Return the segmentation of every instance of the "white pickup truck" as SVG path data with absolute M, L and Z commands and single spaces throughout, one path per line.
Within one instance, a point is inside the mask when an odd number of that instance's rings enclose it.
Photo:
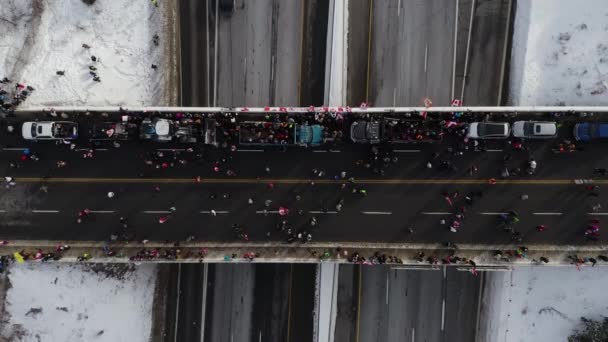
M 24 122 L 22 128 L 22 135 L 25 140 L 58 140 L 60 139 L 71 140 L 78 138 L 78 123 L 67 121 L 48 121 L 44 122 L 40 122 Z

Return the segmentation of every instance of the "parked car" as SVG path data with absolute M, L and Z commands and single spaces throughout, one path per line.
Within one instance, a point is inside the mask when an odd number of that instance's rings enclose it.
M 351 140 L 356 143 L 366 143 L 377 144 L 382 140 L 383 136 L 382 123 L 377 121 L 366 121 L 360 120 L 352 123 L 351 125 L 350 132 Z
M 71 140 L 78 138 L 78 123 L 67 121 L 41 121 L 39 122 L 24 122 L 22 126 L 22 135 L 25 140 L 58 140 L 60 139 Z
M 469 125 L 467 132 L 467 137 L 474 139 L 501 139 L 508 138 L 510 133 L 510 128 L 508 123 L 504 122 L 474 122 Z
M 521 138 L 538 139 L 551 138 L 557 136 L 557 126 L 555 122 L 527 121 L 518 121 L 512 124 L 512 133 L 514 137 Z
M 577 123 L 574 127 L 574 136 L 575 140 L 580 141 L 588 141 L 596 139 L 604 138 L 608 138 L 608 123 L 596 123 L 585 122 L 583 123 Z

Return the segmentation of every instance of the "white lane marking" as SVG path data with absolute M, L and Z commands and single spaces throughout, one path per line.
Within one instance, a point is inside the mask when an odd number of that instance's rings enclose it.
M 108 149 L 104 148 L 78 148 L 74 150 L 79 151 L 87 151 L 91 150 L 96 151 L 108 151 Z
M 170 211 L 162 211 L 164 210 L 158 211 L 153 210 L 149 210 L 147 211 L 143 211 L 143 213 L 148 214 L 168 214 L 172 212 Z
M 336 214 L 339 212 L 335 211 L 309 211 L 310 214 Z
M 388 305 L 389 299 L 389 274 L 387 271 L 386 276 L 386 305 Z
M 274 67 L 275 61 L 275 57 L 274 54 L 271 58 L 271 76 L 270 80 L 273 81 L 274 79 Z
M 238 152 L 264 152 L 264 150 L 256 149 L 237 149 Z
M 13 148 L 3 148 L 4 151 L 24 151 L 22 150 L 26 149 L 26 147 L 20 148 L 21 147 L 17 147 Z
M 532 214 L 535 215 L 544 215 L 549 216 L 553 215 L 556 216 L 563 215 L 563 213 L 557 212 L 536 212 Z
M 59 213 L 59 210 L 32 210 L 32 213 Z
M 443 267 L 443 278 L 446 279 L 447 277 L 447 267 L 445 264 Z
M 599 213 L 595 213 L 591 212 L 586 214 L 591 215 L 597 215 L 604 216 L 608 215 L 608 213 L 603 212 Z
M 401 4 L 401 0 L 398 0 L 398 5 L 397 12 L 398 18 L 400 15 L 400 10 Z
M 485 151 L 490 152 L 501 152 L 504 150 L 500 149 L 488 149 Z
M 0 213 L 4 213 L 7 211 L 5 210 L 0 210 Z
M 421 212 L 421 214 L 426 215 L 449 215 L 452 213 L 448 212 Z
M 181 284 L 181 262 L 178 266 L 177 282 L 176 301 L 175 322 L 175 327 L 178 327 L 179 315 L 179 302 L 181 290 L 180 288 Z M 174 335 L 174 342 L 178 341 L 177 337 L 179 329 L 175 328 Z
M 259 332 L 259 337 L 258 342 L 261 342 L 262 340 L 262 333 L 260 329 Z
M 416 341 L 415 340 L 415 328 L 412 328 L 411 341 L 412 342 Z
M 209 263 L 204 263 L 203 274 L 203 287 L 201 311 L 201 341 L 205 341 L 205 335 L 206 303 L 207 298 L 208 272 L 208 267 Z
M 185 149 L 181 148 L 169 149 L 171 148 L 164 148 L 160 149 L 155 149 L 158 151 L 185 151 Z
M 324 153 L 328 152 L 333 153 L 339 153 L 342 151 L 340 150 L 313 150 L 313 152 L 320 153 Z
M 98 211 L 93 210 L 89 211 L 92 213 L 107 214 L 113 213 L 116 211 L 112 211 L 100 210 Z
M 483 215 L 500 215 L 507 214 L 509 213 L 499 212 L 482 212 L 478 214 Z
M 457 48 L 458 28 L 458 24 L 459 20 L 458 16 L 459 10 L 459 0 L 456 0 L 455 13 L 454 12 L 455 22 L 454 28 L 453 49 L 453 64 L 451 78 L 451 96 L 450 98 L 454 99 L 455 93 L 456 64 L 457 54 Z
M 313 152 L 318 153 L 325 153 L 328 151 L 324 150 L 313 150 Z
M 342 151 L 338 150 L 330 150 L 330 153 L 339 153 Z
M 415 150 L 395 150 L 392 152 L 403 153 L 412 153 L 421 152 L 421 150 L 417 149 L 413 149 Z
M 215 210 L 215 213 L 218 214 L 228 214 L 229 212 L 230 211 L 220 210 Z M 213 212 L 210 210 L 204 210 L 199 212 L 202 214 L 210 214 Z
M 426 74 L 427 70 L 428 56 L 428 44 L 425 45 L 424 63 L 424 71 Z
M 445 299 L 443 299 L 442 303 L 442 307 L 441 324 L 441 331 L 445 330 L 444 329 L 445 317 Z
M 256 214 L 277 214 L 280 212 L 277 210 L 268 210 L 266 211 L 262 210 L 260 211 L 256 211 Z
M 373 211 L 363 211 L 362 214 L 369 215 L 390 215 L 393 213 L 391 212 Z

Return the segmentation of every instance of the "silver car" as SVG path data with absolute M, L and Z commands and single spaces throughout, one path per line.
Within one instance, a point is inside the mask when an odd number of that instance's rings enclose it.
M 539 139 L 543 139 L 552 138 L 557 135 L 557 126 L 555 122 L 527 121 L 518 121 L 512 124 L 512 133 L 514 137 L 520 138 Z

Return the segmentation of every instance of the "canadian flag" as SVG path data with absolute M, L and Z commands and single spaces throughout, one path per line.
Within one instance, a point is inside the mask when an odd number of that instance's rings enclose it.
M 265 108 L 264 106 L 264 111 L 267 112 L 268 112 L 272 109 L 270 107 L 266 106 Z
M 280 112 L 287 112 L 287 108 L 285 107 L 281 107 L 279 108 Z

